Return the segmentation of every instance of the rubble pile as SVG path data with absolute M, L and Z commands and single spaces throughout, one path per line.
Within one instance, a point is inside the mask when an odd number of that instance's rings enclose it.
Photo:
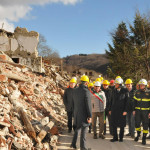
M 66 126 L 67 121 L 65 117 L 66 115 L 62 99 L 63 93 L 64 92 L 63 88 L 67 86 L 67 82 L 68 76 L 63 74 L 63 77 L 60 73 L 56 73 L 55 68 L 49 66 L 45 66 L 45 74 L 32 73 L 31 69 L 24 66 L 10 62 L 6 61 L 2 61 L 0 57 L 0 150 L 22 149 L 29 150 L 33 149 L 46 150 L 56 149 L 56 144 L 58 137 L 59 133 L 64 126 Z

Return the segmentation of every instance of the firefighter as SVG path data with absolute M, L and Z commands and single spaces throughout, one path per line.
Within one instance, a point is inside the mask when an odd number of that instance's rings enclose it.
M 146 89 L 147 83 L 148 82 L 144 79 L 141 79 L 139 82 L 139 90 L 136 91 L 134 98 L 134 107 L 135 111 L 133 113 L 135 116 L 135 126 L 137 133 L 137 137 L 133 140 L 138 141 L 141 133 L 141 122 L 143 127 L 143 131 L 142 144 L 145 145 L 146 143 L 146 136 L 148 132 L 148 128 L 150 113 L 150 92 Z

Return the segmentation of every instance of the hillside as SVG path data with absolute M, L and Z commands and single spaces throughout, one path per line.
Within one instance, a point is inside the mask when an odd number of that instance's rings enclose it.
M 104 76 L 106 73 L 106 72 L 108 64 L 108 59 L 106 58 L 106 54 L 90 54 L 88 55 L 84 54 L 80 54 L 78 55 L 74 55 L 68 56 L 62 59 L 64 59 L 64 65 L 70 66 L 69 65 L 80 67 L 80 68 L 84 68 L 96 71 L 102 73 Z

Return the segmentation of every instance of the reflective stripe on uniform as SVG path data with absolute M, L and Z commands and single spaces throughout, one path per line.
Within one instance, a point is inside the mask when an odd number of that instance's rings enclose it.
M 133 98 L 138 101 L 150 101 L 150 99 L 145 99 L 137 98 L 134 96 Z
M 135 109 L 142 110 L 150 110 L 150 108 L 145 108 L 135 107 Z
M 136 128 L 136 131 L 141 131 L 141 128 Z
M 142 101 L 150 101 L 150 99 L 142 99 Z
M 143 133 L 148 133 L 148 130 L 143 130 Z
M 138 101 L 141 101 L 141 99 L 137 98 L 134 96 L 133 98 Z

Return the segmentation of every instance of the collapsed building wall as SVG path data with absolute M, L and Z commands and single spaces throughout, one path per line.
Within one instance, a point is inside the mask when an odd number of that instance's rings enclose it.
M 23 65 L 25 65 L 33 69 L 33 71 L 40 72 L 42 72 L 42 57 L 39 57 L 38 54 L 37 47 L 39 40 L 39 33 L 32 31 L 28 32 L 26 28 L 23 28 L 17 27 L 14 32 L 15 33 L 8 32 L 2 29 L 0 31 L 0 50 L 2 51 L 12 58 L 14 62 L 19 63 Z

